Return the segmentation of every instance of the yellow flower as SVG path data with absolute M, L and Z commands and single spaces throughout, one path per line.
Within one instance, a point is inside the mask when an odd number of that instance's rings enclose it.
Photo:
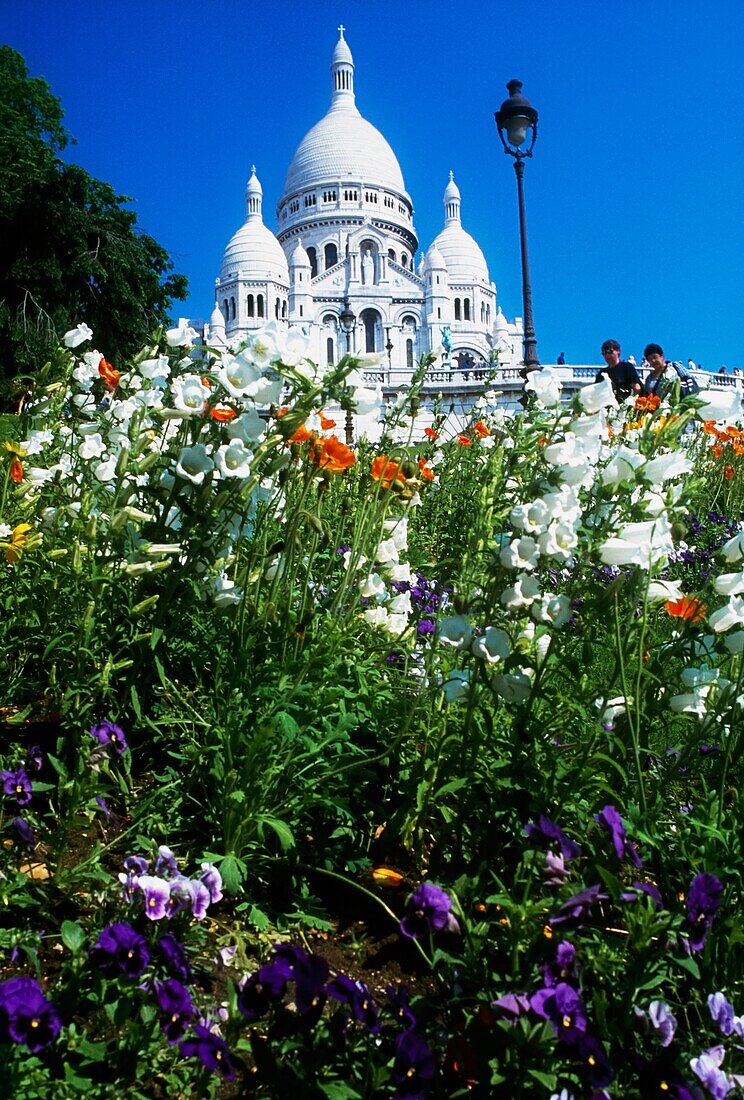
M 16 442 L 11 440 L 5 440 L 3 443 L 3 447 L 12 454 L 18 457 L 25 457 L 27 454 L 26 450 Z
M 30 524 L 21 523 L 14 528 L 11 534 L 9 542 L 2 544 L 5 551 L 6 561 L 10 564 L 16 563 L 20 555 L 20 551 L 26 543 L 28 538 L 28 534 L 32 529 Z

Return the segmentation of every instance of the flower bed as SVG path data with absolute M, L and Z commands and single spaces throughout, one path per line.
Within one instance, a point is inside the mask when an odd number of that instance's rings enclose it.
M 382 398 L 363 384 L 363 362 L 348 357 L 325 374 L 309 361 L 303 335 L 272 325 L 229 354 L 194 348 L 186 326 L 161 334 L 130 364 L 112 364 L 90 347 L 91 330 L 79 324 L 41 375 L 20 422 L 5 440 L 0 528 L 4 568 L 3 820 L 0 1035 L 13 1096 L 317 1096 L 335 1099 L 378 1096 L 731 1096 L 742 1088 L 742 811 L 744 598 L 740 394 L 636 400 L 618 408 L 608 383 L 587 385 L 567 409 L 549 367 L 530 376 L 526 411 L 509 416 L 488 391 L 465 427 L 439 409 L 420 432 L 418 390 L 430 360 L 387 415 L 374 441 L 343 442 L 332 408 L 372 418 Z M 395 963 L 394 978 L 369 966 L 376 936 Z

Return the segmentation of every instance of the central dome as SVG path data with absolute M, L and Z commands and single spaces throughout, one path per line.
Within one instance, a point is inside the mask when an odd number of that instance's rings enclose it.
M 305 136 L 296 150 L 287 173 L 284 190 L 285 198 L 299 191 L 327 183 L 351 182 L 374 185 L 406 196 L 402 173 L 396 157 L 387 141 L 375 127 L 361 116 L 355 104 L 353 59 L 341 29 L 341 33 L 331 64 L 333 91 L 331 105 L 327 113 Z
M 343 109 L 332 108 L 305 136 L 296 150 L 287 174 L 284 191 L 286 195 L 327 182 L 349 181 L 373 184 L 405 195 L 405 187 L 400 166 L 388 142 L 376 128 L 361 116 L 356 108 Z

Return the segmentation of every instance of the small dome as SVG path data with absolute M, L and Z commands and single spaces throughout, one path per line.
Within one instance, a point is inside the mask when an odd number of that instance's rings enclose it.
M 345 27 L 339 26 L 339 39 L 334 50 L 332 58 L 332 66 L 338 64 L 349 64 L 353 65 L 353 58 L 349 47 L 344 37 Z
M 504 333 L 508 333 L 508 322 L 501 308 L 499 306 L 494 323 L 494 332 L 499 334 Z
M 304 248 L 300 239 L 298 239 L 297 243 L 290 256 L 290 267 L 311 267 L 310 259 L 307 252 Z
M 445 227 L 436 238 L 432 247 L 436 247 L 443 258 L 452 282 L 462 281 L 467 282 L 477 281 L 489 283 L 489 276 L 486 261 L 482 251 L 472 236 L 465 231 L 458 222 Z
M 425 267 L 431 270 L 438 269 L 447 269 L 447 265 L 442 254 L 438 248 L 435 242 L 428 250 L 426 254 Z
M 459 202 L 461 198 L 460 192 L 454 180 L 454 175 L 453 171 L 450 171 L 449 181 L 444 193 L 445 207 L 449 201 L 455 200 Z
M 286 257 L 277 239 L 262 222 L 262 189 L 253 166 L 246 190 L 247 221 L 232 237 L 224 253 L 221 266 L 221 277 L 223 281 L 241 272 L 250 279 L 275 281 L 288 285 L 289 275 Z
M 212 330 L 225 328 L 225 319 L 218 305 L 216 303 L 215 307 L 210 316 L 209 325 Z

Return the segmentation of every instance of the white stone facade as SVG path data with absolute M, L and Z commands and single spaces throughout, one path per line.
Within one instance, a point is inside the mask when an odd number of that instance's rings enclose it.
M 328 112 L 303 138 L 292 159 L 278 206 L 276 236 L 263 224 L 262 189 L 253 168 L 246 192 L 246 220 L 231 239 L 225 251 L 215 291 L 216 305 L 205 335 L 212 344 L 231 342 L 276 318 L 304 327 L 311 337 L 314 355 L 320 364 L 335 363 L 347 350 L 386 352 L 390 378 L 410 373 L 422 354 L 451 345 L 448 365 L 466 377 L 484 369 L 498 353 L 501 366 L 514 366 L 522 359 L 522 318 L 510 324 L 498 307 L 496 290 L 480 247 L 461 225 L 461 196 L 451 174 L 444 193 L 444 228 L 416 265 L 419 242 L 413 220 L 414 211 L 397 159 L 384 137 L 358 113 L 354 92 L 354 61 L 341 29 L 332 59 L 332 97 Z M 344 331 L 339 318 L 347 305 L 356 320 L 349 335 Z

